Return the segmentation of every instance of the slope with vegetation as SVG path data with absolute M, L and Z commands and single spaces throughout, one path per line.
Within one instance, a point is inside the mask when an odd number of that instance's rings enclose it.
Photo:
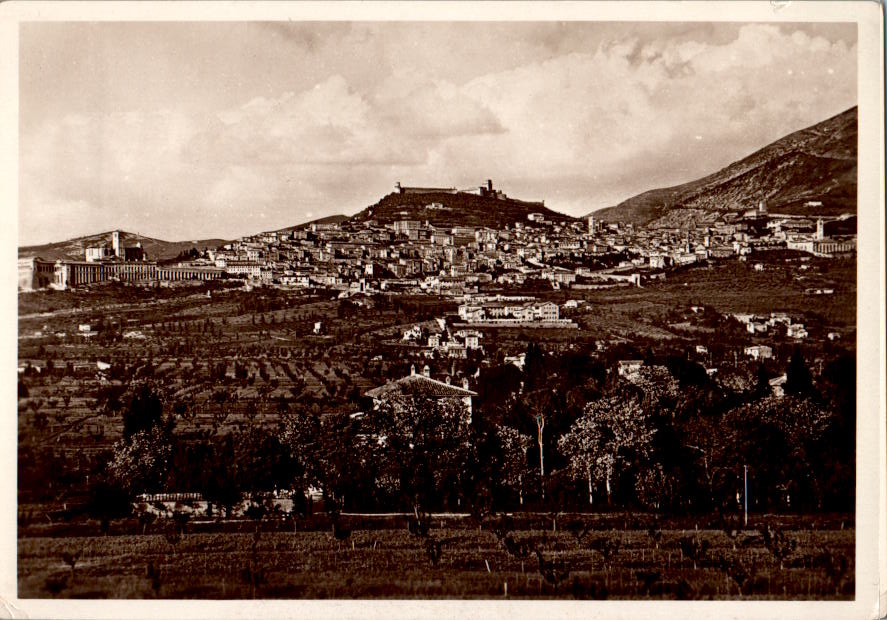
M 85 260 L 85 248 L 90 247 L 111 246 L 112 240 L 112 231 L 105 232 L 47 244 L 20 247 L 18 253 L 20 258 L 25 258 L 37 256 L 46 260 Z M 215 239 L 177 241 L 171 242 L 138 235 L 130 232 L 120 231 L 120 241 L 121 247 L 134 245 L 140 242 L 150 260 L 166 260 L 174 258 L 193 249 L 200 251 L 209 248 L 215 248 L 229 242 L 225 240 Z
M 853 108 L 810 127 L 793 133 L 706 177 L 676 186 L 651 190 L 628 199 L 617 205 L 594 212 L 594 216 L 605 221 L 622 221 L 637 224 L 669 227 L 714 221 L 724 213 L 744 211 L 757 206 L 759 201 L 766 199 L 769 211 L 782 214 L 799 214 L 836 215 L 856 212 L 857 174 L 857 107 Z M 810 202 L 822 205 L 807 206 Z
M 576 218 L 545 208 L 542 204 L 510 199 L 501 199 L 464 193 L 433 192 L 435 193 L 411 194 L 391 193 L 352 217 L 351 222 L 361 222 L 373 220 L 380 224 L 386 224 L 400 220 L 417 220 L 437 226 L 467 226 L 501 228 L 519 222 L 528 222 L 528 214 L 537 213 L 542 214 L 547 221 L 572 222 Z M 434 202 L 441 207 L 431 207 Z

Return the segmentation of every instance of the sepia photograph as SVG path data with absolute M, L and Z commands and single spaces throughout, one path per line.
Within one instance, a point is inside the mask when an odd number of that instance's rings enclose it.
M 177 602 L 180 615 L 225 617 L 236 609 L 282 616 L 466 616 L 491 603 L 487 616 L 613 613 L 612 601 L 730 602 L 730 618 L 769 612 L 746 602 L 792 603 L 785 617 L 879 617 L 878 544 L 883 545 L 883 281 L 883 118 L 879 5 L 853 2 L 768 3 L 642 3 L 659 15 L 654 22 L 613 3 L 401 3 L 230 5 L 127 7 L 123 3 L 41 12 L 26 2 L 1 21 L 14 36 L 12 129 L 8 247 L 17 251 L 17 289 L 10 304 L 9 378 L 16 363 L 16 395 L 8 400 L 8 498 L 6 613 L 11 617 L 107 614 L 107 599 Z M 114 615 L 140 618 L 148 607 L 123 606 Z

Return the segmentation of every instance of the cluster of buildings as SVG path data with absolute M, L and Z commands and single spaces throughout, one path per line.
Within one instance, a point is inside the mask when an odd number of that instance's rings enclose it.
M 471 329 L 456 329 L 446 324 L 445 319 L 438 319 L 441 330 L 435 330 L 429 333 L 419 325 L 414 326 L 404 332 L 402 342 L 423 348 L 424 357 L 438 356 L 459 359 L 467 359 L 469 351 L 484 351 L 481 342 L 484 333 Z
M 459 297 L 477 292 L 480 285 L 520 286 L 530 278 L 549 282 L 553 288 L 638 285 L 669 267 L 775 249 L 793 248 L 825 257 L 855 251 L 855 235 L 827 236 L 825 220 L 771 215 L 763 202 L 745 214 L 726 213 L 707 225 L 693 228 L 644 228 L 622 223 L 606 223 L 593 217 L 570 221 L 550 221 L 531 208 L 544 203 L 527 203 L 527 219 L 498 227 L 433 224 L 408 217 L 411 211 L 403 211 L 404 218 L 390 222 L 344 220 L 340 223 L 323 223 L 244 237 L 190 259 L 165 266 L 148 260 L 140 244 L 123 248 L 115 231 L 111 247 L 86 248 L 84 261 L 23 259 L 19 263 L 21 290 L 53 286 L 61 288 L 111 280 L 140 281 L 210 280 L 220 278 L 241 278 L 260 283 L 295 288 L 323 288 L 337 290 L 346 295 L 357 292 L 406 291 Z M 464 320 L 558 320 L 557 308 L 543 305 L 501 306 L 486 304 Z M 474 189 L 395 187 L 404 194 L 472 193 L 504 200 L 506 196 L 489 182 Z M 590 259 L 617 256 L 618 263 L 589 269 Z M 447 212 L 447 206 L 431 201 L 425 208 Z
M 436 324 L 430 329 L 417 324 L 402 332 L 401 344 L 422 348 L 423 355 L 429 358 L 437 356 L 446 358 L 465 359 L 471 351 L 483 352 L 483 330 L 492 327 L 538 327 L 579 328 L 572 320 L 559 318 L 559 305 L 549 301 L 540 301 L 531 296 L 475 295 L 466 295 L 458 307 L 458 320 L 450 324 L 446 317 L 436 319 Z M 574 302 L 570 307 L 574 308 L 578 305 Z
M 459 318 L 470 324 L 535 326 L 558 327 L 564 326 L 575 327 L 573 322 L 559 317 L 559 308 L 557 304 L 550 301 L 539 301 L 532 297 L 516 297 L 497 295 L 495 296 L 469 296 L 465 303 L 459 305 L 458 312 Z
M 113 231 L 111 246 L 85 247 L 85 260 L 44 260 L 39 257 L 20 258 L 18 262 L 18 286 L 20 290 L 31 290 L 48 287 L 62 290 L 70 288 L 112 281 L 148 283 L 159 282 L 207 281 L 222 278 L 221 270 L 191 264 L 165 265 L 149 260 L 140 242 L 130 246 L 122 246 L 120 242 L 120 231 Z
M 851 227 L 841 225 L 853 216 L 827 218 L 815 216 L 776 215 L 769 212 L 765 201 L 760 201 L 759 206 L 742 214 L 736 213 L 724 213 L 715 222 L 699 227 L 683 229 L 652 229 L 634 235 L 634 241 L 648 258 L 651 270 L 690 264 L 709 258 L 725 258 L 736 255 L 745 256 L 754 252 L 778 249 L 792 249 L 823 257 L 854 253 L 856 249 L 856 234 L 826 235 L 826 228 L 834 223 L 837 230 Z M 595 226 L 590 217 L 589 228 Z M 855 231 L 855 217 L 852 223 Z
M 825 221 L 822 217 L 816 220 L 816 230 L 814 235 L 802 233 L 790 234 L 782 230 L 786 223 L 779 222 L 775 224 L 774 229 L 778 229 L 775 234 L 785 236 L 787 248 L 806 252 L 818 256 L 830 257 L 836 254 L 842 254 L 855 252 L 856 248 L 855 238 L 845 237 L 830 237 L 825 234 Z
M 733 314 L 729 316 L 743 324 L 750 334 L 766 334 L 769 330 L 778 326 L 783 326 L 788 337 L 796 339 L 801 339 L 805 338 L 809 335 L 803 323 L 797 322 L 793 322 L 793 319 L 785 313 L 771 312 L 769 317 L 764 317 L 751 314 Z

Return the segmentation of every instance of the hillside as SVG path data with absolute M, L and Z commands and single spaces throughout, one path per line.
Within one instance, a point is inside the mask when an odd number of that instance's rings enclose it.
M 110 247 L 112 242 L 112 231 L 106 232 L 48 244 L 19 247 L 18 254 L 20 258 L 38 256 L 47 260 L 65 259 L 70 260 L 85 260 L 85 247 L 93 247 L 105 245 Z M 225 240 L 216 239 L 170 242 L 137 235 L 129 232 L 120 231 L 120 240 L 121 246 L 130 246 L 140 242 L 150 260 L 165 260 L 174 258 L 182 252 L 195 248 L 199 249 L 212 248 L 229 243 Z
M 620 221 L 657 227 L 685 226 L 710 222 L 727 212 L 742 212 L 755 206 L 764 198 L 771 213 L 836 215 L 844 213 L 856 213 L 857 169 L 857 107 L 805 129 L 795 132 L 708 176 L 685 184 L 647 191 L 617 205 L 588 214 L 606 221 Z M 807 207 L 806 202 L 822 202 L 821 206 Z
M 335 215 L 327 216 L 299 224 L 268 232 L 272 232 L 283 233 L 310 227 L 313 224 L 339 224 L 349 219 L 346 215 L 337 214 Z
M 573 217 L 553 211 L 539 204 L 508 198 L 504 199 L 465 193 L 430 192 L 418 194 L 402 193 L 392 193 L 385 196 L 380 201 L 352 216 L 349 220 L 356 223 L 374 219 L 378 224 L 386 224 L 399 220 L 416 220 L 429 223 L 436 226 L 460 226 L 504 228 L 506 224 L 512 225 L 516 222 L 528 222 L 527 216 L 532 213 L 543 213 L 546 220 L 562 222 L 575 221 Z M 443 208 L 430 208 L 431 203 L 438 203 Z

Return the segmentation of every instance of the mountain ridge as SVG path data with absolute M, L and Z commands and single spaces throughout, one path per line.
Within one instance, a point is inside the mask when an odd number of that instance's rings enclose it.
M 85 248 L 90 247 L 106 246 L 111 247 L 113 230 L 56 242 L 27 246 L 18 247 L 18 258 L 27 258 L 38 256 L 45 260 L 85 260 Z M 193 248 L 199 249 L 214 248 L 230 242 L 222 239 L 213 239 L 178 241 L 167 241 L 139 235 L 135 233 L 119 230 L 121 247 L 140 243 L 148 256 L 149 260 L 167 260 L 175 258 L 182 252 L 186 252 Z
M 669 187 L 648 190 L 612 206 L 586 214 L 607 222 L 620 221 L 656 227 L 686 226 L 714 221 L 726 213 L 739 213 L 755 207 L 761 199 L 767 201 L 768 211 L 795 215 L 809 212 L 806 202 L 823 203 L 815 209 L 821 215 L 856 214 L 857 138 L 857 106 L 806 128 L 791 133 L 711 174 L 689 182 Z

